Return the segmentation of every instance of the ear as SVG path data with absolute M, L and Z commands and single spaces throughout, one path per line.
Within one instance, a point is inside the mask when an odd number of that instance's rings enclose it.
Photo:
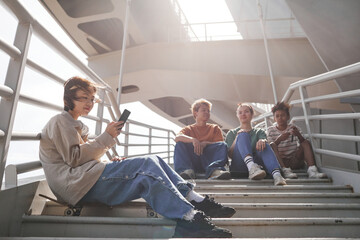
M 194 113 L 195 119 L 196 119 L 198 115 L 198 111 L 194 111 Z

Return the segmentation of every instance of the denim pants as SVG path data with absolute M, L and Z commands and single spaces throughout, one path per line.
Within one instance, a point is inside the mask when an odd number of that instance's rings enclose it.
M 213 171 L 217 169 L 225 170 L 224 165 L 228 162 L 227 151 L 227 146 L 225 142 L 218 142 L 207 145 L 203 150 L 203 154 L 199 156 L 194 153 L 194 147 L 192 143 L 177 142 L 175 146 L 174 153 L 174 167 L 176 172 L 180 173 L 188 169 L 192 169 L 198 173 L 205 172 L 206 178 L 209 178 Z
M 248 169 L 243 159 L 248 155 L 252 155 L 254 162 L 264 167 L 265 171 L 269 174 L 272 174 L 273 171 L 280 168 L 278 161 L 270 145 L 267 142 L 265 149 L 262 151 L 255 150 L 257 151 L 254 154 L 252 151 L 250 136 L 248 133 L 244 132 L 240 133 L 239 132 L 236 142 L 231 163 L 230 170 L 231 172 L 244 173 L 248 173 Z
M 180 219 L 194 207 L 184 198 L 194 187 L 192 184 L 187 182 L 183 179 L 159 157 L 155 156 L 147 156 L 127 159 L 117 162 L 112 162 L 107 164 L 101 176 L 95 184 L 86 195 L 82 198 L 81 203 L 98 202 L 111 206 L 116 205 L 139 198 L 143 198 L 155 211 L 165 217 L 173 219 Z

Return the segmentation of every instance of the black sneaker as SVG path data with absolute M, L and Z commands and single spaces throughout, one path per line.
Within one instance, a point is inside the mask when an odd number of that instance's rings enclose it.
M 194 219 L 190 221 L 184 220 L 182 219 L 177 221 L 177 223 L 173 237 L 176 238 L 232 238 L 232 233 L 227 229 L 222 228 L 218 227 L 211 223 L 209 219 L 203 212 L 199 211 L 194 215 Z
M 234 208 L 224 206 L 219 203 L 215 202 L 213 198 L 209 198 L 207 194 L 202 202 L 191 201 L 191 204 L 196 208 L 194 209 L 202 211 L 208 216 L 214 218 L 228 218 L 232 217 L 235 213 L 236 212 Z

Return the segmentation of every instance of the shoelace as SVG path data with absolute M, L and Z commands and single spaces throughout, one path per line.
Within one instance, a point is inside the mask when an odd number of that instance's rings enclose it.
M 214 201 L 214 198 L 209 198 L 209 203 L 213 205 L 214 205 L 219 208 L 223 207 L 221 204 Z
M 211 222 L 211 218 L 206 215 L 202 212 L 198 212 L 201 214 L 196 220 L 199 220 L 197 221 L 202 222 L 213 227 L 216 226 Z

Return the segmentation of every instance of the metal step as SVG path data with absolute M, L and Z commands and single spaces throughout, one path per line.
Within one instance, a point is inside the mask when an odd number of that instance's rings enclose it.
M 141 238 L 168 238 L 172 237 L 175 225 L 175 221 L 159 218 L 123 218 L 101 217 L 81 217 L 37 216 L 23 216 L 22 236 L 37 237 L 101 237 L 105 238 L 112 237 Z M 360 236 L 360 218 L 244 218 L 232 218 L 228 219 L 212 219 L 216 225 L 230 229 L 233 233 L 233 237 L 238 238 L 270 238 L 275 237 L 279 238 L 309 237 L 338 237 L 345 238 L 350 237 L 354 238 Z
M 302 238 L 296 237 L 298 238 L 266 238 L 266 240 L 359 240 L 360 238 L 322 238 L 324 237 L 316 238 Z M 2 237 L 1 240 L 54 240 L 54 238 L 52 237 Z M 104 240 L 104 238 L 86 238 L 88 237 L 83 238 L 63 237 L 57 237 L 56 240 Z M 134 238 L 106 238 L 106 240 L 134 240 Z M 237 238 L 235 239 L 242 240 L 249 240 L 247 239 L 254 240 L 264 240 L 264 238 Z M 186 238 L 186 240 L 197 240 L 200 238 Z M 142 240 L 147 239 L 149 238 L 137 238 L 137 240 Z M 156 238 L 153 240 L 165 240 L 162 238 Z
M 360 217 L 360 203 L 349 203 L 345 204 L 339 203 L 223 203 L 223 205 L 232 207 L 236 209 L 235 218 L 260 218 L 283 217 Z M 84 206 L 81 212 L 81 216 L 121 217 L 143 218 L 150 217 L 162 217 L 155 212 L 144 202 L 131 202 L 112 207 L 96 204 L 88 205 Z M 65 206 L 54 203 L 48 203 L 44 210 L 43 215 L 63 216 L 66 208 Z
M 276 193 L 232 193 L 233 192 L 225 193 L 201 192 L 201 194 L 206 194 L 211 197 L 215 198 L 216 201 L 226 203 L 360 203 L 360 194 L 350 193 L 284 193 L 280 192 Z
M 269 185 L 273 187 L 274 183 L 273 179 L 254 180 L 244 179 L 240 179 L 220 180 L 198 179 L 197 179 L 193 182 L 195 182 L 197 186 L 208 185 L 218 184 L 223 185 L 258 185 L 265 186 Z M 330 185 L 332 184 L 332 180 L 328 178 L 324 179 L 312 179 L 306 178 L 302 179 L 298 178 L 299 179 L 286 179 L 287 185 Z
M 80 216 L 88 216 L 109 217 L 124 217 L 139 218 L 156 217 L 160 215 L 150 208 L 150 206 L 143 200 L 137 200 L 118 205 L 112 207 L 101 204 L 87 204 L 82 208 Z M 47 202 L 45 207 L 41 215 L 58 216 L 64 216 L 64 213 L 68 206 L 61 205 L 53 202 Z
M 300 192 L 309 193 L 352 193 L 353 191 L 351 186 L 327 185 L 296 185 L 274 186 L 275 185 L 269 186 L 255 186 L 228 184 L 229 185 L 219 184 L 214 184 L 212 185 L 196 185 L 195 190 L 200 193 L 206 192 L 219 193 L 226 193 L 230 192 L 243 193 L 264 193 L 268 192 L 277 193 L 275 192 L 284 193 L 292 192 L 295 193 L 302 193 Z
M 343 217 L 360 218 L 360 204 L 320 203 L 226 203 L 225 206 L 230 206 L 236 209 L 236 214 L 232 217 L 241 218 L 270 218 L 274 217 L 277 218 L 281 217 L 288 218 L 303 218 L 326 217 Z

